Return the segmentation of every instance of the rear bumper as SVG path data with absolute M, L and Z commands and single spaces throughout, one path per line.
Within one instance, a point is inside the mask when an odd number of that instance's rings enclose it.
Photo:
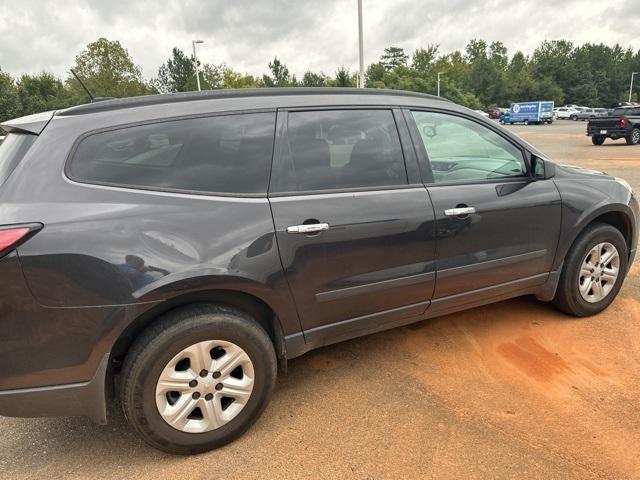
M 600 135 L 609 138 L 609 137 L 614 138 L 622 138 L 629 134 L 626 129 L 604 127 L 599 127 L 595 126 L 597 127 L 592 127 L 587 130 L 587 136 Z M 599 133 L 603 130 L 606 130 L 606 134 Z
M 0 416 L 18 417 L 85 416 L 100 424 L 106 424 L 106 377 L 109 360 L 109 355 L 105 354 L 94 377 L 89 382 L 0 391 Z

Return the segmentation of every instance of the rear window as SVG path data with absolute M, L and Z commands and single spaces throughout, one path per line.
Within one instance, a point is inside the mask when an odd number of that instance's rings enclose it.
M 24 134 L 10 133 L 0 144 L 0 186 L 4 183 L 25 155 L 37 137 L 37 136 L 29 134 Z
M 275 127 L 275 113 L 252 113 L 179 120 L 125 128 L 90 135 L 80 142 L 71 161 L 68 171 L 71 178 L 84 182 L 150 189 L 236 194 L 264 194 L 267 190 Z

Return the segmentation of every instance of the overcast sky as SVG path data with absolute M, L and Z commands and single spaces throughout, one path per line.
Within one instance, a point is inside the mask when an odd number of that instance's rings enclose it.
M 342 65 L 354 71 L 357 67 L 357 0 L 100 0 L 69 2 L 34 0 L 0 0 L 0 68 L 12 74 L 33 73 L 45 70 L 64 75 L 84 46 L 102 36 L 122 42 L 147 78 L 155 76 L 159 65 L 168 57 L 173 46 L 189 51 L 192 39 L 203 39 L 205 43 L 199 46 L 199 59 L 209 63 L 226 63 L 237 70 L 258 75 L 266 71 L 268 61 L 276 55 L 289 66 L 290 70 L 300 76 L 308 69 L 332 74 Z M 377 60 L 386 46 L 401 46 L 408 51 L 433 43 L 439 44 L 441 53 L 462 49 L 471 38 L 504 41 L 511 54 L 519 49 L 529 54 L 544 39 L 567 38 L 577 43 L 590 42 L 618 43 L 640 50 L 640 0 L 527 0 L 364 0 L 365 60 L 367 64 Z

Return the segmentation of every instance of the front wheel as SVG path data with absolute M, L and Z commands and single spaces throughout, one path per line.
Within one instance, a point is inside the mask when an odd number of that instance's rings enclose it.
M 605 137 L 601 135 L 593 135 L 591 138 L 593 144 L 597 146 L 599 146 L 603 144 L 605 140 Z
M 525 119 L 523 123 L 525 124 L 523 125 L 529 125 L 529 120 L 527 119 Z
M 575 121 L 579 120 L 578 119 L 577 115 L 571 115 L 570 118 L 571 120 Z
M 640 144 L 640 128 L 636 127 L 635 127 L 629 135 L 625 137 L 626 143 L 629 145 L 636 145 Z
M 628 253 L 626 242 L 620 231 L 610 225 L 601 223 L 594 223 L 579 235 L 566 258 L 553 303 L 560 310 L 573 316 L 582 317 L 596 314 L 608 307 L 618 294 L 627 271 Z
M 253 319 L 241 311 L 221 306 L 197 305 L 170 312 L 158 320 L 140 336 L 128 354 L 124 363 L 121 396 L 125 416 L 136 431 L 150 445 L 165 452 L 181 454 L 199 453 L 225 445 L 245 432 L 257 419 L 267 404 L 274 387 L 277 373 L 275 352 L 269 336 Z

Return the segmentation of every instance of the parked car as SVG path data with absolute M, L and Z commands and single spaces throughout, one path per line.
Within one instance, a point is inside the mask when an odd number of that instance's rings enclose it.
M 497 108 L 492 108 L 486 111 L 490 119 L 499 119 L 502 114 L 502 112 Z
M 576 115 L 580 112 L 574 108 L 564 107 L 554 108 L 554 117 L 557 119 L 572 119 L 578 116 Z
M 579 113 L 578 112 L 576 120 L 587 120 L 593 118 L 601 117 L 609 115 L 607 109 L 603 108 L 587 108 Z
M 587 127 L 587 135 L 591 137 L 593 144 L 598 146 L 603 144 L 606 138 L 610 138 L 614 140 L 625 138 L 627 145 L 636 145 L 640 144 L 640 107 L 621 107 L 614 110 L 611 116 L 600 117 L 589 120 Z
M 509 131 L 463 107 L 439 97 L 391 90 L 317 89 L 294 88 L 183 93 L 104 101 L 4 122 L 8 135 L 0 150 L 0 279 L 0 414 L 7 416 L 85 415 L 102 424 L 107 422 L 107 407 L 117 394 L 130 424 L 151 446 L 173 453 L 197 453 L 224 445 L 244 433 L 263 412 L 276 383 L 277 366 L 320 346 L 529 293 L 573 316 L 593 315 L 608 307 L 617 295 L 637 251 L 639 206 L 627 182 L 605 174 L 557 164 Z
M 486 112 L 482 110 L 474 110 L 474 112 L 484 117 L 488 118 L 490 117 L 489 113 Z

